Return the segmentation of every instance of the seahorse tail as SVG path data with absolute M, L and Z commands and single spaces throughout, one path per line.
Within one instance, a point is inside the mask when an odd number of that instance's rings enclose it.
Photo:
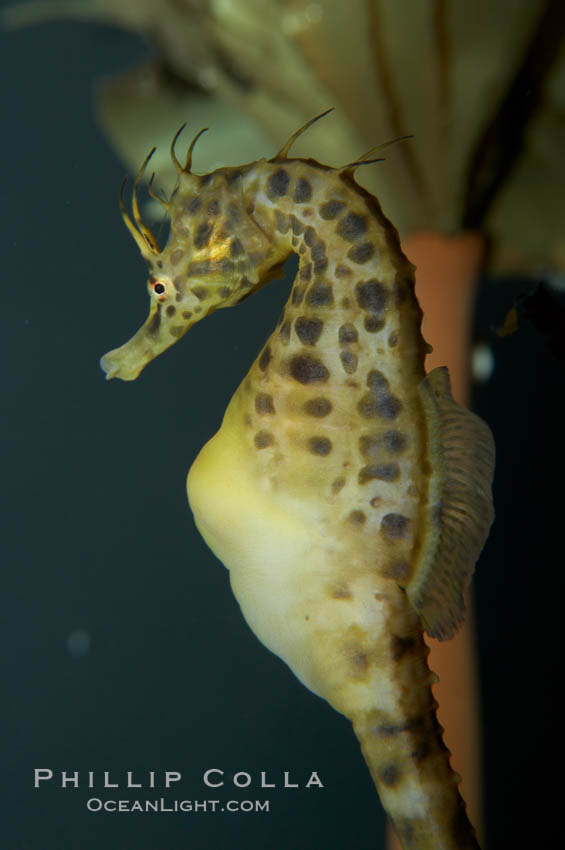
M 458 789 L 460 779 L 450 766 L 450 754 L 443 741 L 443 730 L 436 717 L 437 704 L 432 696 L 430 683 L 419 689 L 418 710 L 413 714 L 407 714 L 404 719 L 383 718 L 382 710 L 364 712 L 353 717 L 353 726 L 365 759 L 375 783 L 383 806 L 391 818 L 404 850 L 480 850 L 475 831 L 467 816 L 465 803 Z

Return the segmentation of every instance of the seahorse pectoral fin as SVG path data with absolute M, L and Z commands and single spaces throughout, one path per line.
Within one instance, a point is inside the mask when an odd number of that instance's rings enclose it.
M 494 517 L 491 489 L 495 452 L 492 434 L 487 424 L 476 415 L 457 404 L 451 396 L 449 374 L 446 367 L 439 367 L 430 372 L 418 387 L 427 423 L 429 454 L 432 470 L 423 544 L 415 573 L 406 589 L 409 598 L 429 634 L 440 639 L 450 638 L 463 620 L 465 591 Z
M 192 323 L 188 321 L 174 328 L 174 336 L 169 327 L 169 322 L 162 321 L 161 310 L 162 305 L 158 302 L 152 302 L 148 318 L 131 339 L 121 346 L 106 353 L 100 360 L 100 366 L 106 374 L 106 379 L 119 378 L 125 381 L 135 380 L 142 370 L 148 363 L 178 340 L 188 329 Z

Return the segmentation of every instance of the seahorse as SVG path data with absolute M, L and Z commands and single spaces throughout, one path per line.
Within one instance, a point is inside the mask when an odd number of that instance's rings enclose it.
M 246 621 L 263 644 L 285 661 L 301 682 L 351 721 L 382 802 L 406 850 L 465 850 L 478 847 L 436 717 L 424 632 L 441 639 L 450 637 L 463 619 L 465 591 L 493 518 L 491 490 L 495 448 L 488 425 L 453 401 L 446 367 L 425 374 L 426 344 L 420 331 L 422 313 L 415 294 L 414 268 L 401 250 L 399 236 L 376 200 L 355 181 L 355 169 L 374 160 L 375 149 L 342 168 L 331 168 L 311 159 L 289 157 L 291 145 L 320 115 L 296 132 L 274 158 L 200 175 L 191 172 L 194 137 L 183 166 L 170 146 L 179 180 L 168 201 L 148 189 L 164 206 L 171 224 L 168 242 L 162 249 L 140 214 L 136 195 L 151 152 L 141 167 L 134 186 L 131 220 L 121 195 L 121 213 L 149 268 L 150 316 L 128 343 L 106 354 L 100 362 L 108 378 L 135 379 L 147 363 L 178 340 L 195 322 L 221 307 L 235 306 L 274 277 L 293 252 L 299 256 L 298 272 L 280 321 L 229 404 L 219 431 L 201 450 L 188 473 L 187 492 L 195 523 L 208 545 L 229 570 L 231 585 Z

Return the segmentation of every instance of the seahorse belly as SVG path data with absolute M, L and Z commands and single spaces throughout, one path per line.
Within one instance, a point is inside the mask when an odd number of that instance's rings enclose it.
M 229 570 L 232 588 L 247 622 L 264 645 L 285 661 L 310 690 L 329 701 L 335 708 L 345 714 L 374 709 L 376 694 L 382 711 L 396 713 L 398 708 L 387 667 L 391 625 L 400 592 L 396 585 L 379 577 L 377 567 L 378 549 L 376 535 L 370 547 L 364 535 L 358 533 L 344 543 L 337 534 L 329 534 L 334 505 L 288 498 L 288 493 L 273 487 L 269 478 L 249 471 L 253 469 L 229 416 L 219 432 L 207 443 L 193 464 L 188 477 L 188 495 L 197 526 L 211 549 Z M 410 624 L 418 631 L 416 616 L 410 615 Z

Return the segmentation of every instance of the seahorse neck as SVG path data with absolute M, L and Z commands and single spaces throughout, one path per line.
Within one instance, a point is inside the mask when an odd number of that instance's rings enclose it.
M 299 255 L 299 267 L 278 335 L 272 339 L 274 347 L 285 346 L 293 339 L 309 349 L 314 347 L 337 360 L 339 371 L 349 377 L 356 372 L 360 354 L 364 351 L 371 363 L 377 354 L 382 362 L 389 361 L 393 371 L 400 363 L 408 380 L 422 378 L 425 344 L 420 334 L 421 312 L 414 294 L 413 268 L 401 251 L 397 232 L 384 216 L 377 201 L 356 184 L 352 177 L 308 160 L 295 159 L 257 163 L 244 175 L 244 195 L 252 217 L 274 246 L 277 263 L 294 252 Z

